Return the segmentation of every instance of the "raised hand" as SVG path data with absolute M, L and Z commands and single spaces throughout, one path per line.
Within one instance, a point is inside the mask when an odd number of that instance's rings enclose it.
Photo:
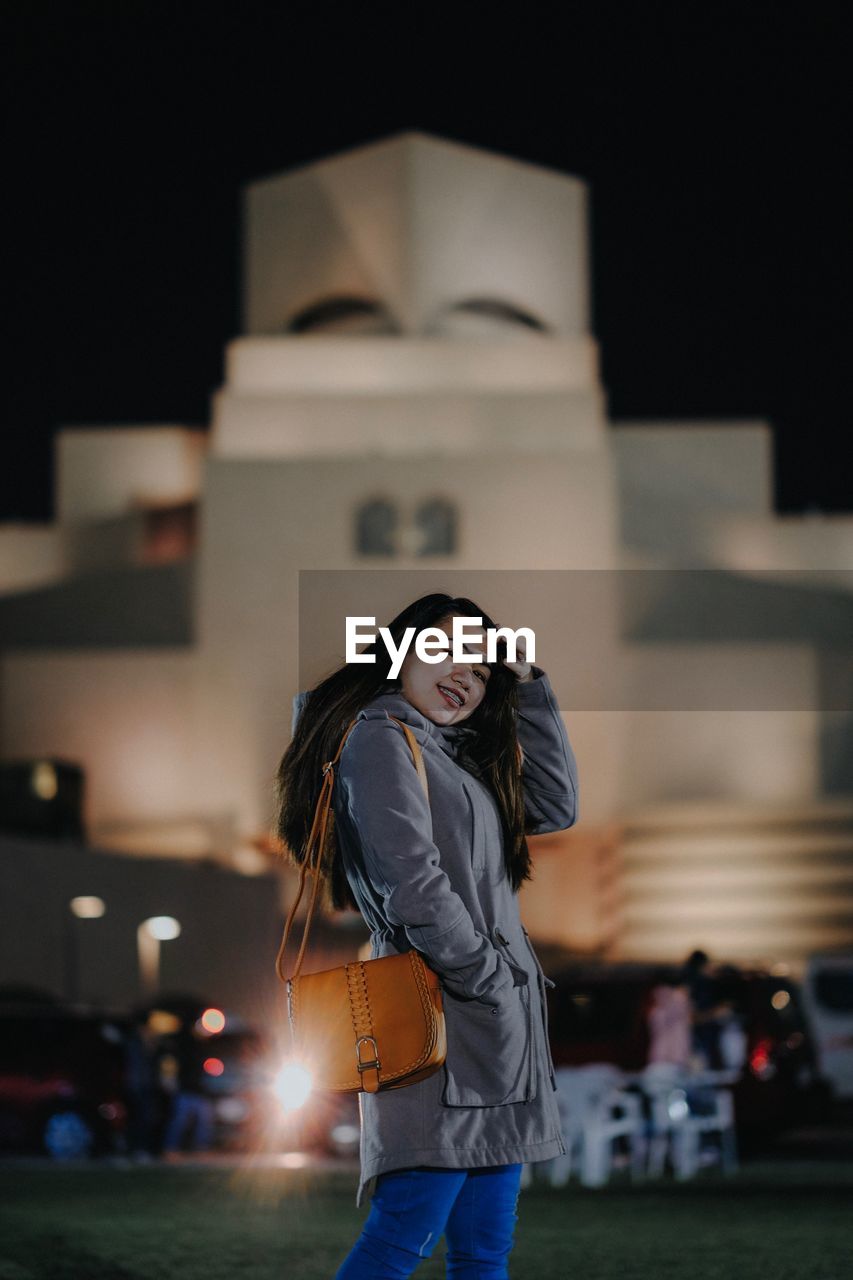
M 516 646 L 516 655 L 517 661 L 511 662 L 506 659 L 507 648 L 505 642 L 501 642 L 498 648 L 498 653 L 505 666 L 514 673 L 519 682 L 528 682 L 533 680 L 531 663 L 526 658 L 526 642 L 524 637 L 519 637 Z

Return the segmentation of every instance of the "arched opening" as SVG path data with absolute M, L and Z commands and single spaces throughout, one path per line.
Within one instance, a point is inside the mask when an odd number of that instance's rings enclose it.
M 531 334 L 547 334 L 550 327 L 540 318 L 525 308 L 503 299 L 484 297 L 475 297 L 463 300 L 443 308 L 429 325 L 428 332 L 448 336 L 464 338 L 491 337 L 499 336 L 508 337 L 524 332 Z
M 335 334 L 366 335 L 399 334 L 399 328 L 386 307 L 378 301 L 354 295 L 342 295 L 323 298 L 300 309 L 285 325 L 286 332 L 303 335 Z

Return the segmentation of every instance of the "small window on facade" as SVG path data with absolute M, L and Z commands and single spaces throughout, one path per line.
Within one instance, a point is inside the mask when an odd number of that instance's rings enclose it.
M 398 522 L 398 511 L 393 503 L 385 499 L 372 499 L 361 506 L 357 511 L 355 540 L 357 553 L 361 555 L 390 557 L 396 555 L 395 538 Z
M 453 554 L 457 547 L 457 525 L 456 510 L 453 504 L 444 499 L 437 498 L 426 501 L 419 505 L 415 514 L 415 522 L 420 535 L 420 545 L 416 554 L 421 557 Z
M 285 327 L 287 332 L 295 334 L 327 334 L 378 335 L 397 334 L 400 328 L 383 304 L 369 298 L 342 295 L 324 298 L 305 307 L 292 317 Z

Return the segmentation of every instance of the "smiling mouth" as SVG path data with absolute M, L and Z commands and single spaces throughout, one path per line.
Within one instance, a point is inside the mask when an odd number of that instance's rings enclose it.
M 462 694 L 446 686 L 439 684 L 437 689 L 456 707 L 460 707 L 465 705 L 466 699 Z

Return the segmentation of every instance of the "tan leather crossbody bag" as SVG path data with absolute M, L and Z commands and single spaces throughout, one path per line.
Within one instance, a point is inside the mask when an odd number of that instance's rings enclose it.
M 439 979 L 416 950 L 372 960 L 354 962 L 325 971 L 304 975 L 300 974 L 321 880 L 320 872 L 334 820 L 331 804 L 336 766 L 350 732 L 356 724 L 354 719 L 344 734 L 334 759 L 323 765 L 323 781 L 301 869 L 298 892 L 287 917 L 275 967 L 287 990 L 288 1014 L 295 1053 L 312 1073 L 315 1088 L 341 1092 L 374 1092 L 410 1085 L 438 1071 L 446 1057 L 446 1030 Z M 290 978 L 284 975 L 283 960 L 293 920 L 300 902 L 309 869 L 313 874 L 313 886 L 296 963 Z M 427 779 L 420 748 L 409 726 L 391 716 L 403 730 L 423 789 L 429 801 Z

